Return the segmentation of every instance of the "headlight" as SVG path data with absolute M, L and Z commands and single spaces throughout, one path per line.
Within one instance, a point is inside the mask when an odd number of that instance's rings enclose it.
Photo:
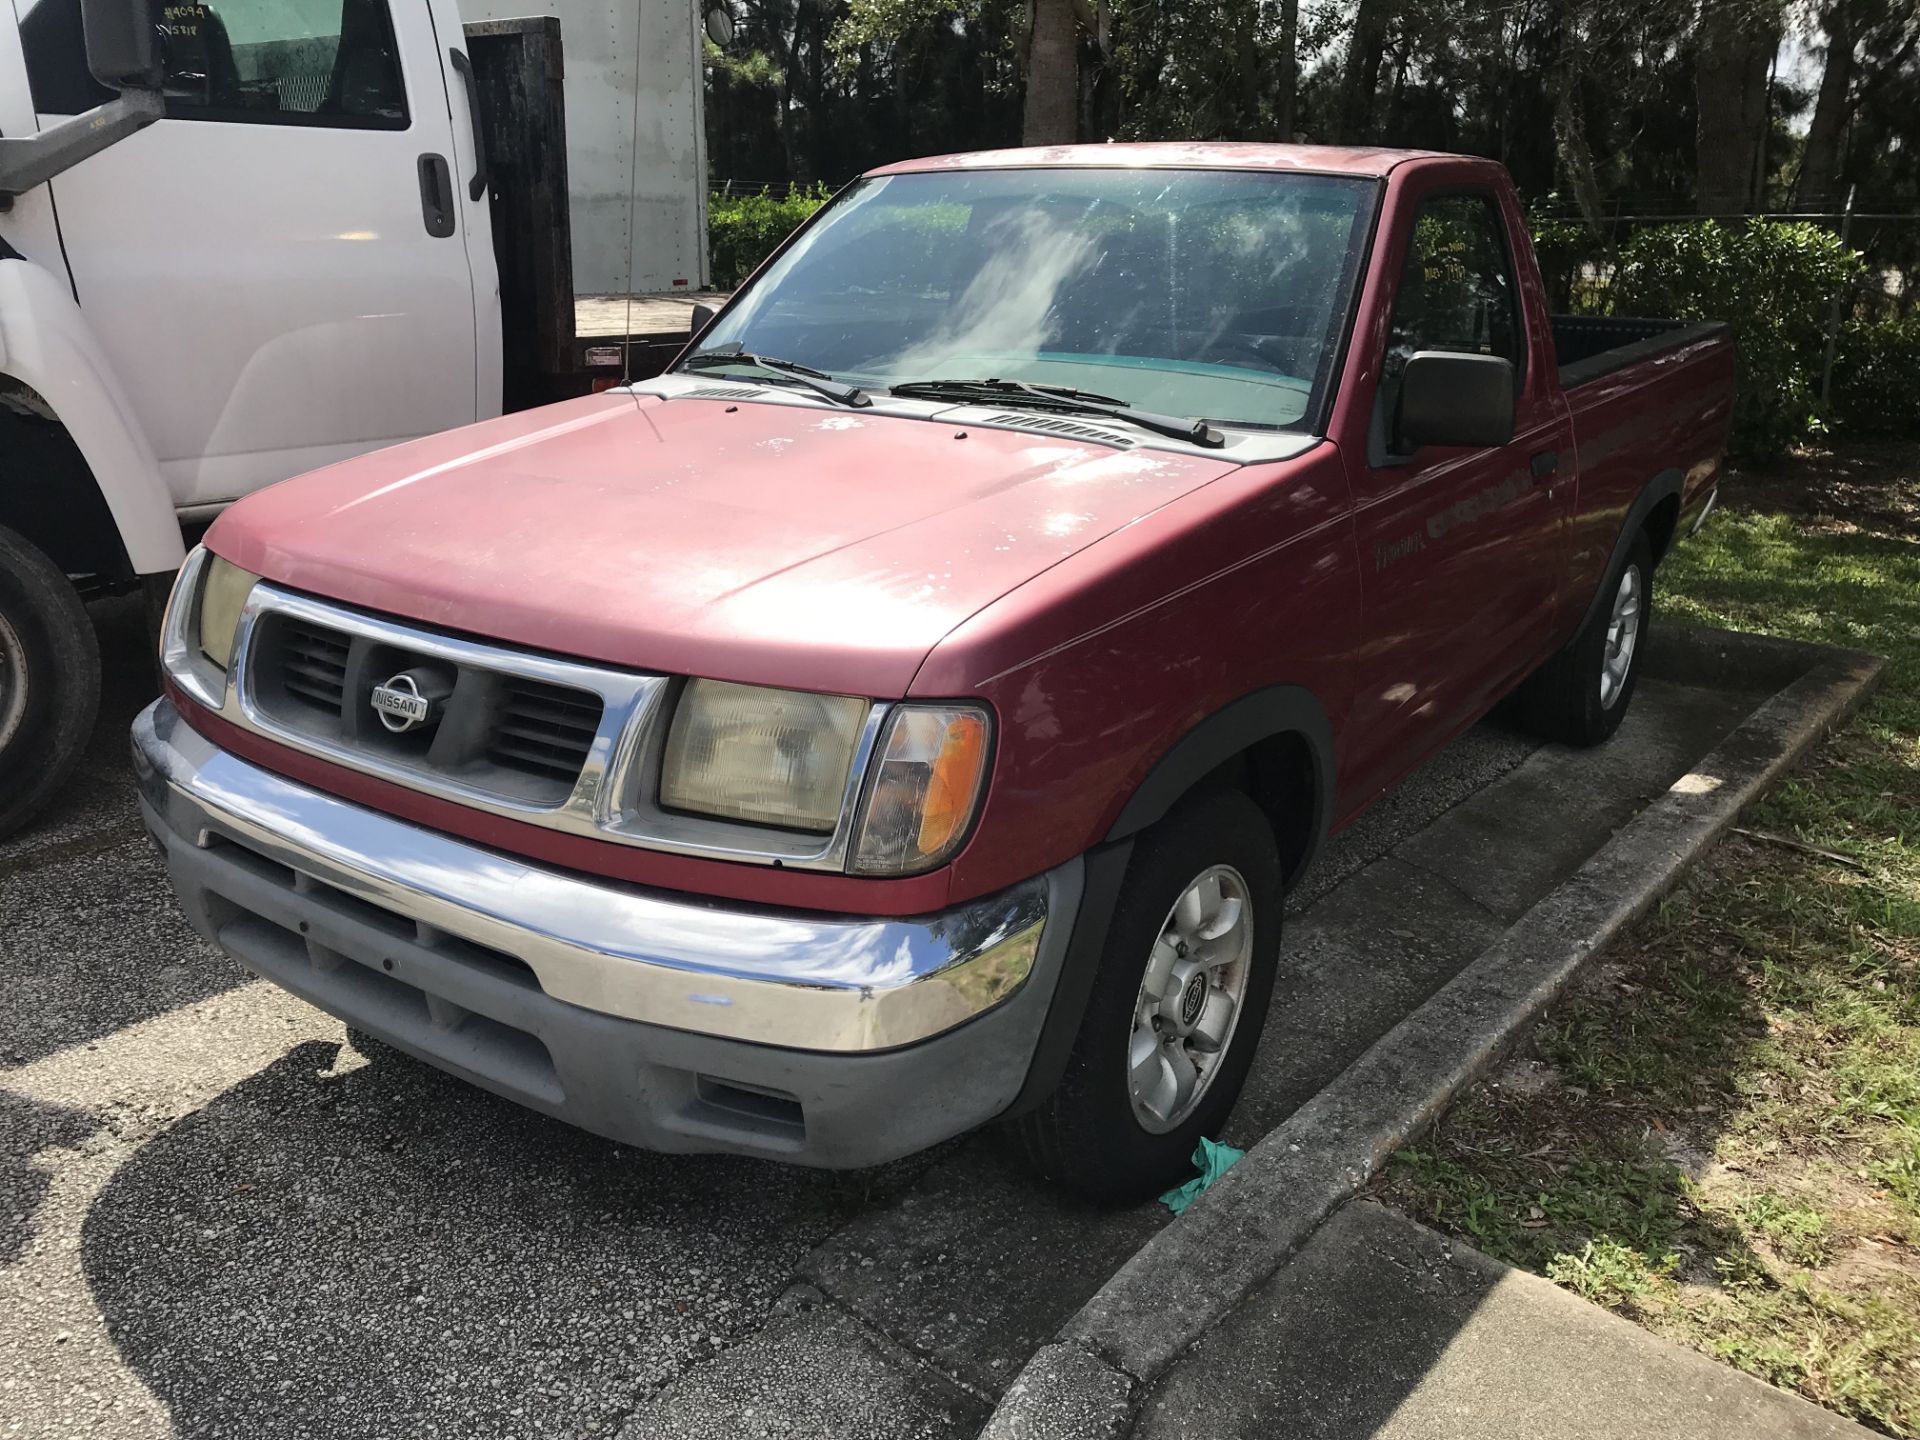
M 861 730 L 870 704 L 865 699 L 769 689 L 708 680 L 692 680 L 683 692 L 668 735 L 660 791 L 661 802 L 668 808 L 794 830 L 831 833 L 838 824 Z
M 863 874 L 899 876 L 926 870 L 945 862 L 964 841 L 980 799 L 989 755 L 990 725 L 986 712 L 972 707 L 901 705 L 892 712 L 855 838 L 850 868 Z
M 260 577 L 240 569 L 217 555 L 209 554 L 198 604 L 197 643 L 202 655 L 224 671 L 229 667 L 241 612 L 248 595 Z

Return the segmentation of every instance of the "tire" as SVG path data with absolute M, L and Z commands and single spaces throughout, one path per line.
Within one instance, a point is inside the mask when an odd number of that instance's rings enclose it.
M 1616 732 L 1632 701 L 1654 604 L 1654 560 L 1645 532 L 1636 535 L 1623 562 L 1606 577 L 1601 606 L 1568 647 L 1533 674 L 1516 694 L 1516 713 L 1521 725 L 1544 738 L 1579 747 L 1598 745 Z M 1631 616 L 1623 620 L 1623 606 L 1632 602 Z
M 91 736 L 98 710 L 101 679 L 98 645 L 90 618 L 68 578 L 45 555 L 13 531 L 0 526 L 0 838 L 18 830 L 50 801 L 75 767 Z
M 1013 1123 L 1013 1134 L 1030 1162 L 1051 1180 L 1091 1200 L 1114 1204 L 1154 1196 L 1194 1174 L 1191 1157 L 1201 1136 L 1215 1137 L 1245 1082 L 1265 1021 L 1276 975 L 1282 908 L 1282 871 L 1272 830 L 1260 807 L 1239 791 L 1215 791 L 1186 802 L 1138 840 L 1112 917 L 1093 988 L 1059 1087 L 1039 1108 Z M 1233 951 L 1222 963 L 1197 968 L 1192 949 L 1174 955 L 1162 935 L 1201 935 L 1220 924 L 1225 901 L 1238 898 L 1247 933 L 1241 937 L 1238 924 L 1199 942 Z M 1175 912 L 1177 902 L 1210 873 L 1218 883 L 1222 909 L 1202 912 L 1199 926 Z M 1219 1049 L 1206 1050 L 1205 1029 L 1222 1029 L 1216 995 L 1227 995 L 1238 984 L 1238 1003 Z M 1199 1055 L 1191 1096 L 1181 1101 L 1176 1066 Z M 1155 973 L 1168 976 L 1158 1003 L 1150 1005 L 1142 983 Z M 1136 1100 L 1133 1062 L 1139 1061 L 1144 1098 Z M 1196 969 L 1206 977 L 1198 1001 L 1193 983 Z

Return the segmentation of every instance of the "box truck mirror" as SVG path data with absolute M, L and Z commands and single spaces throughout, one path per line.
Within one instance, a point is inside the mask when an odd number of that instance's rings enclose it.
M 149 0 L 81 0 L 82 24 L 89 71 L 101 84 L 116 90 L 160 89 L 162 77 L 157 28 Z

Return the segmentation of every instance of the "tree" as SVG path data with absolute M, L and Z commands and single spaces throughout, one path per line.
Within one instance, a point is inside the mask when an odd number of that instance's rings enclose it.
M 1838 177 L 1842 133 L 1850 116 L 1855 44 L 1851 18 L 1853 7 L 1847 0 L 1831 0 L 1820 17 L 1827 41 L 1821 80 L 1794 190 L 1795 209 L 1818 212 L 1829 207 Z
M 1864 104 L 1881 99 L 1913 65 L 1920 42 L 1920 8 L 1910 0 L 1831 0 L 1820 15 L 1820 25 L 1826 39 L 1822 75 L 1794 189 L 1795 208 L 1811 211 L 1835 209 L 1842 195 L 1848 136 Z
M 1264 12 L 1259 0 L 1132 0 L 1118 8 L 1114 66 L 1119 72 L 1123 112 L 1118 132 L 1136 138 L 1275 139 L 1264 92 L 1273 38 L 1263 27 Z
M 1294 140 L 1299 80 L 1298 51 L 1299 19 L 1299 0 L 1280 0 L 1277 52 L 1275 58 L 1276 77 L 1275 118 L 1276 138 L 1284 142 Z
M 1371 114 L 1379 79 L 1383 50 L 1394 13 L 1394 0 L 1359 0 L 1353 31 L 1345 56 L 1341 82 L 1339 109 L 1334 128 L 1334 137 L 1345 143 L 1355 143 L 1371 138 Z
M 1695 77 L 1696 119 L 1696 204 L 1701 212 L 1716 215 L 1741 215 L 1752 209 L 1766 130 L 1770 70 L 1782 36 L 1780 0 L 1702 0 L 1696 42 Z
M 1027 145 L 1067 144 L 1078 139 L 1079 97 L 1079 26 L 1072 0 L 1031 0 L 1025 50 L 1025 96 L 1021 141 Z
M 1578 212 L 1612 242 L 1624 237 L 1613 217 L 1652 212 L 1749 212 L 1759 203 L 1829 210 L 1856 184 L 1862 213 L 1912 214 L 1920 199 L 1920 0 L 1193 0 L 731 0 L 739 24 L 725 56 L 710 56 L 709 141 L 716 179 L 841 181 L 875 164 L 926 153 L 1100 137 L 1342 141 L 1458 151 L 1501 159 L 1538 214 Z M 1852 233 L 1880 264 L 1920 267 L 1920 224 L 1860 218 Z M 1804 86 L 1767 75 L 1789 16 L 1824 63 Z M 1810 121 L 1803 141 L 1786 120 Z
M 1556 7 L 1553 48 L 1554 132 L 1556 153 L 1562 173 L 1566 176 L 1583 219 L 1596 233 L 1601 223 L 1601 195 L 1583 115 L 1583 55 L 1587 47 L 1580 30 L 1579 0 L 1560 0 Z

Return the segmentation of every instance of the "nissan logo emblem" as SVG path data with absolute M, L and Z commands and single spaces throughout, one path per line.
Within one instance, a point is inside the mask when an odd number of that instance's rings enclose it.
M 395 734 L 406 733 L 427 723 L 430 718 L 432 702 L 420 692 L 417 682 L 408 674 L 402 673 L 373 688 L 370 703 L 384 728 Z

